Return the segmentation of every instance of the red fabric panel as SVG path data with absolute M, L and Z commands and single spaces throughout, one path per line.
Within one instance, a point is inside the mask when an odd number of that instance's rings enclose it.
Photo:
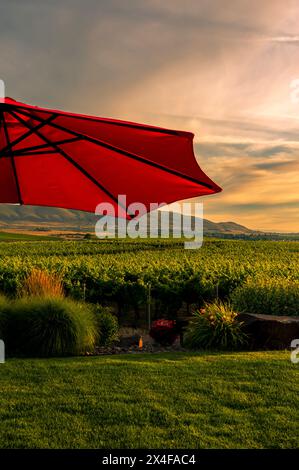
M 19 203 L 18 195 L 12 165 L 11 158 L 4 157 L 0 157 L 0 203 Z
M 13 170 L 12 161 L 11 157 L 9 156 L 0 156 L 0 203 L 18 203 L 19 201 L 16 183 Z M 1 125 L 0 132 L 0 150 L 7 146 L 6 136 L 5 135 L 3 125 Z
M 79 210 L 94 211 L 96 206 L 99 202 L 108 201 L 116 206 L 108 196 L 62 156 L 58 154 L 16 157 L 16 166 L 24 204 L 33 205 L 39 205 L 70 208 Z
M 186 198 L 191 198 L 203 194 L 212 193 L 212 191 L 204 187 L 200 187 L 195 183 L 161 170 L 150 165 L 145 164 L 105 148 L 101 148 L 88 142 L 82 142 L 80 147 L 76 144 L 62 144 L 61 148 L 98 180 L 112 193 L 117 197 L 118 194 L 127 194 L 127 203 L 136 202 L 142 202 L 149 210 L 150 203 L 157 202 L 169 202 Z

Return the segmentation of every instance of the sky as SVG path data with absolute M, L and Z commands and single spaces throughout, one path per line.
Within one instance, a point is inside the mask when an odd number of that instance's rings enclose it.
M 222 193 L 204 198 L 204 217 L 213 221 L 233 221 L 254 229 L 299 232 L 299 2 L 294 0 L 42 0 L 0 0 L 0 78 L 5 81 L 7 95 L 27 103 L 82 113 L 124 119 L 193 132 L 196 157 L 201 168 L 224 189 Z

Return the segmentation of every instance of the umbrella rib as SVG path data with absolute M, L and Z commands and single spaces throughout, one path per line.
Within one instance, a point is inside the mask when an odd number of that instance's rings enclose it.
M 24 140 L 32 134 L 33 134 L 34 130 L 35 129 L 31 128 L 27 132 L 8 144 L 0 151 L 0 159 L 2 155 L 3 157 L 4 155 L 3 154 L 11 151 L 13 147 Z M 41 121 L 36 127 L 37 130 L 48 124 L 57 117 L 56 115 L 52 115 L 42 123 Z
M 93 138 L 84 134 L 79 133 L 59 124 L 52 122 L 48 124 L 52 127 L 62 130 L 71 134 L 75 136 L 81 137 L 82 140 L 86 140 L 97 145 L 108 149 L 145 164 L 156 168 L 179 177 L 210 189 L 214 189 L 211 184 L 201 181 L 170 168 L 168 168 L 160 164 L 146 159 L 137 155 L 124 150 L 107 143 L 99 139 Z M 22 110 L 18 109 L 17 108 L 17 112 L 26 116 L 29 116 L 34 119 L 41 122 L 42 118 L 32 114 L 28 114 Z
M 12 150 L 10 150 L 10 156 L 13 170 L 15 182 L 17 190 L 18 198 L 20 205 L 21 203 L 22 206 L 23 202 L 20 189 L 19 181 L 17 173 L 17 171 L 13 154 Z M 10 141 L 6 120 L 5 122 L 4 112 L 2 113 L 3 127 L 7 145 L 10 145 Z
M 43 155 L 44 155 L 56 153 L 58 152 L 54 149 L 52 150 L 48 149 L 50 150 L 40 151 L 34 151 L 18 153 L 19 152 L 14 152 L 14 157 L 20 157 L 33 156 L 38 155 L 36 156 Z M 5 155 L 4 158 L 8 156 L 6 155 Z
M 32 154 L 32 152 L 36 151 L 38 155 L 39 154 L 42 153 L 37 151 L 45 149 L 50 146 L 47 144 L 40 144 L 42 145 L 33 146 L 19 149 L 14 151 L 15 156 L 24 156 Z M 66 143 L 70 143 L 81 140 L 81 138 L 77 137 L 73 137 L 75 138 L 66 139 L 58 141 L 55 142 L 56 145 L 61 145 Z
M 107 189 L 100 183 L 88 172 L 63 150 L 53 142 L 52 142 L 46 137 L 34 128 L 33 131 L 35 133 L 42 139 L 50 146 L 52 147 L 62 156 L 70 163 L 74 166 L 83 174 L 99 188 L 104 192 L 118 205 L 122 207 L 125 211 L 127 213 L 126 207 L 119 203 L 118 199 Z M 19 116 L 10 110 L 8 111 L 11 115 L 17 119 L 24 125 L 30 129 L 31 127 L 29 123 L 28 123 Z

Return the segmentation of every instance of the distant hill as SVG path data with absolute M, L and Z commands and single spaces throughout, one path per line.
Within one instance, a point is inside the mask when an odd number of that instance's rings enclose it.
M 46 231 L 50 230 L 63 231 L 71 231 L 86 232 L 94 230 L 94 226 L 97 219 L 93 213 L 65 209 L 37 206 L 30 206 L 8 205 L 0 204 L 0 229 L 11 229 L 37 231 Z
M 95 224 L 99 218 L 95 214 L 86 212 L 67 209 L 35 206 L 24 206 L 0 204 L 0 230 L 8 231 L 9 230 L 45 232 L 47 231 L 72 232 L 94 232 Z M 267 233 L 260 231 L 252 230 L 244 226 L 231 221 L 218 223 L 203 219 L 204 235 L 226 238 L 238 238 L 282 240 L 299 240 L 299 234 L 293 234 Z M 173 233 L 177 232 L 181 229 L 175 225 L 173 227 Z
M 48 207 L 7 205 L 0 205 L 0 228 L 10 229 L 39 230 L 51 230 L 93 231 L 96 222 L 98 218 L 95 214 L 81 211 Z M 225 222 L 217 223 L 204 219 L 204 233 L 246 234 L 255 232 L 243 226 L 233 222 Z M 178 227 L 174 227 L 174 230 L 178 230 Z
M 81 211 L 39 206 L 24 206 L 0 204 L 0 226 L 7 226 L 12 227 L 20 225 L 33 226 L 33 227 L 42 226 L 46 227 L 53 224 L 62 226 L 66 225 L 75 228 L 79 225 L 88 225 L 93 224 L 96 219 L 94 214 Z
M 204 219 L 204 232 L 206 233 L 210 232 L 238 234 L 250 234 L 257 233 L 257 232 L 246 227 L 231 221 L 227 222 L 221 222 L 217 223 Z

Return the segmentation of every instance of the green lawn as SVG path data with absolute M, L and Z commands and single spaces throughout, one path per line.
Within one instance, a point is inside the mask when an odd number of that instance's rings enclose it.
M 0 447 L 27 448 L 139 448 L 287 448 L 298 447 L 299 415 L 299 365 L 291 364 L 288 352 L 267 352 L 245 353 L 208 353 L 198 354 L 174 353 L 72 358 L 60 359 L 29 360 L 11 359 L 0 365 L 1 387 L 0 420 Z

